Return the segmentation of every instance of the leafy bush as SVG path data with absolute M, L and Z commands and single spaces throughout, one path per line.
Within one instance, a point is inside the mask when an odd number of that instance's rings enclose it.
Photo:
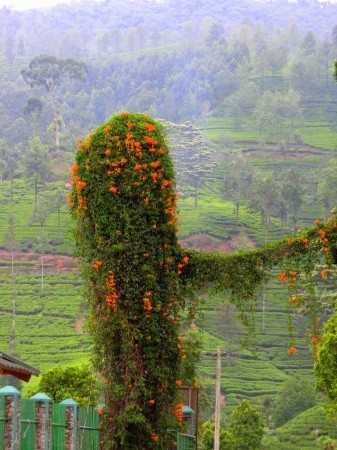
M 48 395 L 54 401 L 58 403 L 70 397 L 82 406 L 96 406 L 98 403 L 98 396 L 100 391 L 98 379 L 93 372 L 92 367 L 88 364 L 84 364 L 80 366 L 71 366 L 67 367 L 57 366 L 42 374 L 37 384 L 29 393 L 31 395 L 42 392 Z

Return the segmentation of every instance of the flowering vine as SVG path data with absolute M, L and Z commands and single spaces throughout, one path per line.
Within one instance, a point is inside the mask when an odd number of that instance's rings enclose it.
M 190 258 L 177 242 L 177 223 L 174 173 L 162 127 L 146 115 L 123 113 L 114 117 L 79 143 L 76 161 L 72 169 L 73 187 L 69 200 L 72 213 L 77 220 L 77 246 L 86 282 L 88 299 L 91 307 L 90 327 L 94 341 L 95 362 L 105 382 L 105 412 L 102 418 L 103 449 L 166 449 L 168 431 L 181 417 L 178 412 L 177 381 L 184 383 L 182 368 L 186 355 L 180 330 L 180 312 L 184 304 L 184 287 L 179 281 Z
M 337 218 L 333 217 L 326 224 L 316 221 L 315 226 L 296 235 L 260 249 L 230 255 L 205 253 L 181 248 L 177 240 L 177 223 L 174 172 L 162 126 L 144 114 L 124 113 L 115 116 L 79 142 L 76 162 L 72 168 L 73 188 L 68 200 L 73 215 L 77 221 L 77 246 L 87 290 L 90 312 L 89 323 L 94 343 L 95 365 L 100 370 L 105 386 L 105 406 L 102 418 L 102 449 L 165 450 L 168 431 L 174 422 L 180 424 L 182 417 L 182 406 L 176 390 L 186 382 L 193 383 L 193 372 L 196 359 L 195 345 L 180 335 L 181 314 L 188 294 L 211 283 L 220 289 L 229 291 L 245 323 L 249 325 L 255 309 L 254 296 L 257 288 L 270 277 L 272 266 L 285 265 L 279 276 L 280 281 L 288 284 L 293 305 L 303 307 L 313 305 L 313 296 L 308 304 L 297 290 L 300 272 L 306 274 L 309 280 L 316 265 L 325 258 L 327 269 L 320 272 L 323 279 L 328 276 L 328 268 L 337 260 Z M 316 344 L 319 325 L 317 321 L 310 333 Z M 189 298 L 191 310 L 196 309 L 193 296 Z M 298 352 L 294 344 L 289 349 L 290 355 Z

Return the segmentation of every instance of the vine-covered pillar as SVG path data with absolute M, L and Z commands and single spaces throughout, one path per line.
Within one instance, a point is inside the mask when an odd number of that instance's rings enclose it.
M 174 416 L 180 417 L 181 408 L 177 406 L 177 386 L 181 385 L 181 360 L 186 357 L 179 334 L 180 312 L 184 299 L 180 278 L 188 259 L 176 238 L 176 198 L 173 165 L 169 155 L 163 127 L 146 115 L 123 113 L 112 118 L 79 143 L 76 161 L 72 169 L 73 187 L 69 200 L 73 215 L 77 221 L 77 246 L 90 304 L 90 327 L 94 342 L 95 366 L 100 370 L 105 388 L 104 411 L 102 422 L 103 449 L 135 450 L 166 449 L 167 431 L 178 424 Z

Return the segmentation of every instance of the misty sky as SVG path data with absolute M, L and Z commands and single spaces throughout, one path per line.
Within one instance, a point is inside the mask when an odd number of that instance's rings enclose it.
M 47 7 L 54 6 L 57 4 L 62 3 L 68 3 L 75 2 L 78 0 L 0 0 L 0 8 L 6 5 L 6 6 L 10 6 L 18 10 Z
M 47 7 L 54 6 L 60 3 L 69 3 L 73 2 L 75 3 L 82 0 L 0 0 L 0 9 L 4 6 L 10 6 L 18 10 Z M 336 3 L 337 0 L 327 0 L 332 3 Z M 95 0 L 98 1 L 103 1 L 101 0 Z M 317 1 L 323 1 L 319 0 Z

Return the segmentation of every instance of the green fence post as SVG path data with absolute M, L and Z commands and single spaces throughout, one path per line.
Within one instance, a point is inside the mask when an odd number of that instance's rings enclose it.
M 195 434 L 194 419 L 195 415 L 194 411 L 189 407 L 190 406 L 184 405 L 182 409 L 183 414 L 183 418 L 184 422 L 188 424 L 188 433 L 189 435 L 193 435 Z
M 77 450 L 78 446 L 78 412 L 79 404 L 72 399 L 67 399 L 58 404 L 66 407 L 66 446 L 65 450 Z
M 6 386 L 0 390 L 0 396 L 5 399 L 4 404 L 5 410 L 4 419 L 5 417 L 4 432 L 4 443 L 3 450 L 19 450 L 20 448 L 20 392 L 15 388 L 11 386 Z
M 31 397 L 31 398 L 35 403 L 36 418 L 37 424 L 36 429 L 35 450 L 51 450 L 51 420 L 52 416 L 51 412 L 52 404 L 52 399 L 43 393 L 38 393 Z
M 192 436 L 187 434 L 179 433 L 178 431 L 177 436 L 177 450 L 196 450 L 196 440 L 195 436 Z

